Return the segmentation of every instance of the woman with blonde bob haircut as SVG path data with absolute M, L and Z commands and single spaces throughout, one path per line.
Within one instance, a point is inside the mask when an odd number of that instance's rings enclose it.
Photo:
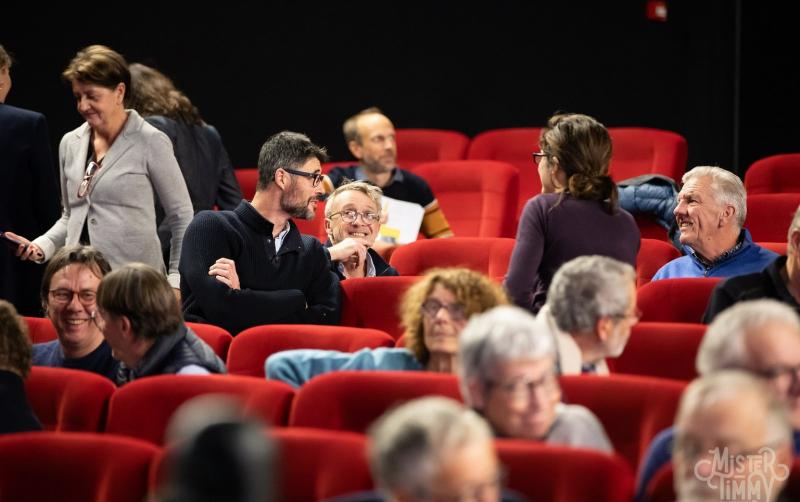
M 306 349 L 280 352 L 269 357 L 266 362 L 266 378 L 281 380 L 297 388 L 315 376 L 332 371 L 345 370 L 408 370 L 456 373 L 458 368 L 459 335 L 471 316 L 499 305 L 508 304 L 507 298 L 501 287 L 482 274 L 465 268 L 439 268 L 430 270 L 405 293 L 400 306 L 401 323 L 405 329 L 406 348 L 389 348 L 363 349 L 354 353 Z

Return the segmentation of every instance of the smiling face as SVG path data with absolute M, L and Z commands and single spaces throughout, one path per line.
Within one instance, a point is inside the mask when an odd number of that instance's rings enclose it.
M 368 171 L 376 174 L 390 172 L 397 164 L 397 147 L 395 130 L 390 120 L 382 114 L 372 113 L 359 117 L 357 124 L 358 141 L 350 141 L 349 147 L 352 153 Z
M 495 369 L 490 387 L 484 390 L 482 412 L 497 434 L 504 437 L 534 440 L 541 440 L 545 438 L 556 418 L 556 406 L 560 402 L 561 394 L 555 373 L 553 358 L 540 359 L 524 359 L 508 361 Z
M 454 293 L 440 284 L 436 284 L 427 298 L 425 304 L 429 306 L 435 306 L 429 311 L 423 311 L 423 325 L 424 343 L 431 355 L 457 355 L 459 344 L 459 336 L 467 322 L 467 318 L 463 313 L 463 306 L 458 301 Z
M 372 246 L 376 238 L 380 225 L 379 221 L 371 223 L 365 222 L 363 216 L 357 216 L 355 221 L 347 223 L 340 212 L 347 211 L 355 211 L 362 215 L 366 213 L 379 214 L 379 209 L 375 203 L 368 195 L 356 190 L 348 190 L 340 193 L 334 198 L 330 213 L 331 217 L 325 220 L 326 232 L 332 243 L 336 244 L 347 238 L 352 238 L 361 242 L 368 247 Z
M 800 429 L 800 333 L 796 327 L 787 323 L 772 322 L 750 331 L 746 334 L 745 343 L 750 357 L 748 369 L 760 375 L 764 375 L 769 386 L 775 390 L 780 399 L 787 404 L 793 426 Z
M 123 100 L 125 93 L 125 84 L 121 83 L 112 89 L 99 85 L 76 80 L 72 84 L 72 89 L 76 102 L 78 112 L 93 129 L 104 127 L 119 119 L 120 115 L 125 114 Z
M 709 250 L 719 245 L 718 241 L 724 227 L 726 206 L 718 202 L 714 197 L 711 184 L 713 180 L 708 176 L 700 176 L 691 179 L 684 185 L 678 196 L 678 204 L 674 211 L 676 221 L 681 232 L 680 237 L 681 244 L 688 245 L 705 257 L 710 259 L 715 258 Z
M 64 267 L 56 272 L 50 281 L 49 292 L 45 306 L 48 317 L 55 328 L 66 357 L 71 358 L 81 357 L 89 353 L 99 346 L 103 339 L 102 334 L 92 319 L 94 313 L 97 308 L 96 303 L 96 292 L 101 279 L 89 268 L 83 265 L 73 264 Z M 71 295 L 69 301 L 60 301 L 56 296 Z
M 288 186 L 281 194 L 280 203 L 281 209 L 292 217 L 297 218 L 310 220 L 315 217 L 319 196 L 323 194 L 321 182 L 315 186 L 312 179 L 304 176 L 291 174 L 287 172 L 287 175 L 290 179 Z M 321 173 L 321 162 L 315 157 L 311 157 L 300 167 L 295 170 L 311 173 Z

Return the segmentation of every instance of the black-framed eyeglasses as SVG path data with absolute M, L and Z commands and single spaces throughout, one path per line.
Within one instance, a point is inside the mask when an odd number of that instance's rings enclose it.
M 78 198 L 83 198 L 87 196 L 91 191 L 91 183 L 94 176 L 100 168 L 100 165 L 95 162 L 96 161 L 91 161 L 87 166 L 85 172 L 82 182 L 80 183 L 77 195 Z
M 370 225 L 377 223 L 380 219 L 380 215 L 372 212 L 360 212 L 353 210 L 346 210 L 333 213 L 328 217 L 340 215 L 343 221 L 349 223 L 355 223 L 359 216 L 365 224 Z
M 548 154 L 544 152 L 536 152 L 532 153 L 532 159 L 534 163 L 534 164 L 538 166 L 542 159 L 548 157 Z
M 96 291 L 92 290 L 84 290 L 76 291 L 68 289 L 58 289 L 48 290 L 53 299 L 54 303 L 65 304 L 71 303 L 76 293 L 80 302 L 85 305 L 95 304 L 96 300 Z
M 444 308 L 452 320 L 462 320 L 466 318 L 466 313 L 463 305 L 459 303 L 448 304 L 444 304 L 435 299 L 427 299 L 421 306 L 421 311 L 425 314 L 431 317 L 436 316 L 441 309 Z
M 280 168 L 282 169 L 290 174 L 304 177 L 308 178 L 312 180 L 312 186 L 317 187 L 322 179 L 324 175 L 320 172 L 310 173 L 298 170 L 287 168 Z

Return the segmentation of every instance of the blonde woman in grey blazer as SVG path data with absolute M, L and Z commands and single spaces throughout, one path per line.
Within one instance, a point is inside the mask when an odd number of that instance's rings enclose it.
M 59 152 L 63 212 L 61 218 L 43 235 L 30 242 L 23 238 L 19 253 L 23 259 L 46 261 L 62 246 L 80 243 L 93 245 L 103 253 L 114 269 L 128 262 L 142 262 L 168 273 L 170 286 L 179 289 L 178 267 L 183 235 L 193 215 L 190 198 L 168 137 L 143 120 L 136 111 L 124 109 L 125 92 L 130 86 L 130 75 L 123 57 L 109 48 L 95 45 L 80 50 L 62 75 L 71 83 L 79 112 L 87 122 L 62 137 Z M 165 222 L 172 232 L 169 266 L 166 270 L 156 229 L 155 196 L 159 199 L 166 212 Z

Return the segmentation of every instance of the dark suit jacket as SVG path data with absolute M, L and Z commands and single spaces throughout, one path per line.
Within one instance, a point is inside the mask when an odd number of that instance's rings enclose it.
M 60 213 L 59 194 L 57 175 L 52 156 L 46 119 L 42 114 L 0 103 L 0 231 L 8 230 L 31 239 L 43 234 L 58 218 Z M 42 265 L 20 261 L 6 245 L 0 251 L 0 297 L 13 302 L 22 315 L 38 315 L 41 310 L 38 292 L 41 280 Z

